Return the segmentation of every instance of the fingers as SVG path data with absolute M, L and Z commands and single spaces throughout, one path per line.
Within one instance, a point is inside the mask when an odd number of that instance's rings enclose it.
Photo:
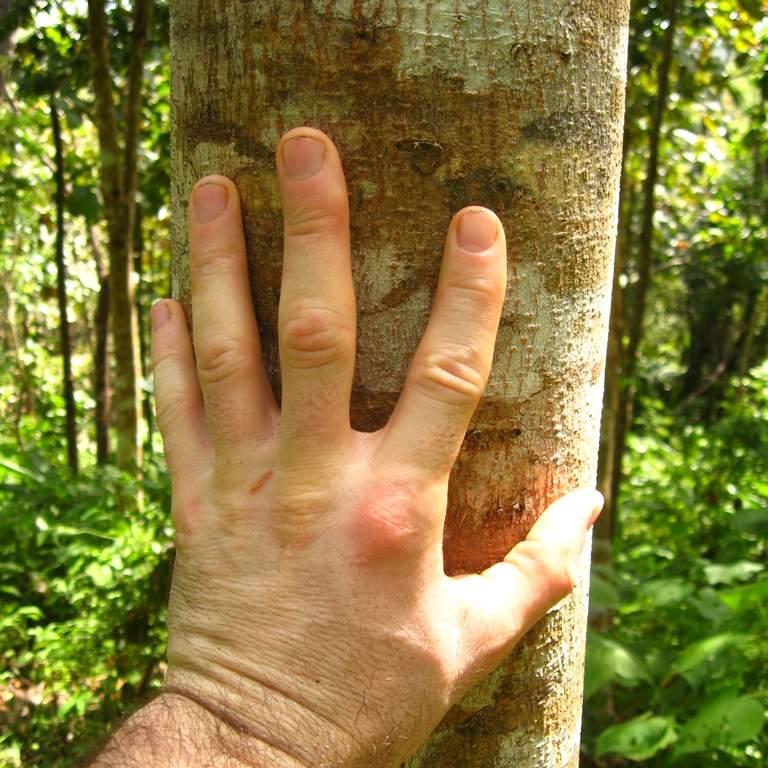
M 548 507 L 531 529 L 527 538 L 512 549 L 503 562 L 495 564 L 481 574 L 452 580 L 460 593 L 459 599 L 465 607 L 468 644 L 478 656 L 490 656 L 499 661 L 548 610 L 572 591 L 587 533 L 602 509 L 603 499 L 600 493 L 594 490 L 583 489 L 567 494 Z
M 442 265 L 433 310 L 424 335 L 415 353 L 403 391 L 384 434 L 377 458 L 382 462 L 416 468 L 429 477 L 446 477 L 459 451 L 470 419 L 483 392 L 490 371 L 496 334 L 504 300 L 506 280 L 506 245 L 502 224 L 488 208 L 465 208 L 454 217 L 445 242 Z
M 191 273 L 193 330 L 197 369 L 204 398 L 208 427 L 217 454 L 235 455 L 243 444 L 266 439 L 272 432 L 277 409 L 261 360 L 260 344 L 249 284 L 239 196 L 234 184 L 224 176 L 208 176 L 198 182 L 191 195 L 189 210 L 189 238 Z
M 349 435 L 349 403 L 354 364 L 356 333 L 355 297 L 351 273 L 348 199 L 342 165 L 336 148 L 327 136 L 317 129 L 302 127 L 287 132 L 282 138 L 276 156 L 284 219 L 284 259 L 278 323 L 282 383 L 281 422 L 281 441 L 292 456 L 320 446 L 326 451 Z
M 196 473 L 200 471 L 208 460 L 208 437 L 205 429 L 203 404 L 196 373 L 194 357 L 183 310 L 179 304 L 172 300 L 164 300 L 154 305 L 151 310 L 152 326 L 152 340 L 151 349 L 154 377 L 154 384 L 158 423 L 163 437 L 166 459 L 171 472 L 174 476 L 181 471 Z

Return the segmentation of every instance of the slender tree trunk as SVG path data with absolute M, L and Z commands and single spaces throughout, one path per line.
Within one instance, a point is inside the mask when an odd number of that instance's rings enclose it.
M 14 287 L 4 274 L 0 294 L 0 310 L 5 321 L 3 326 L 7 331 L 14 362 L 14 368 L 13 375 L 16 382 L 16 397 L 13 406 L 13 429 L 17 447 L 21 452 L 26 450 L 25 440 L 21 427 L 21 421 L 31 388 L 28 364 L 24 362 L 22 351 L 24 347 L 24 337 L 17 328 L 17 311 Z M 19 242 L 20 236 L 18 232 L 14 235 L 14 242 L 11 250 L 10 271 L 12 275 L 19 256 Z M 11 403 L 5 401 L 1 412 L 4 422 Z M 7 352 L 8 346 L 4 345 L 3 354 Z
M 89 237 L 99 279 L 99 289 L 94 320 L 96 337 L 94 350 L 93 381 L 95 409 L 94 413 L 97 456 L 97 463 L 102 466 L 108 462 L 109 453 L 110 399 L 108 341 L 109 299 L 109 273 L 101 253 L 101 248 L 93 227 L 89 231 Z
M 519 0 L 378 2 L 372 11 L 355 2 L 172 0 L 172 19 L 174 295 L 189 303 L 185 204 L 194 181 L 205 173 L 222 172 L 235 180 L 242 194 L 254 296 L 269 377 L 279 395 L 276 325 L 282 250 L 281 216 L 274 155 L 280 135 L 293 126 L 310 125 L 326 131 L 340 148 L 349 187 L 354 270 L 359 306 L 359 340 L 352 412 L 355 428 L 374 431 L 388 419 L 429 312 L 450 217 L 465 204 L 482 204 L 495 210 L 504 222 L 509 251 L 509 290 L 490 380 L 451 480 L 445 544 L 446 570 L 451 573 L 475 571 L 497 560 L 523 536 L 546 505 L 566 490 L 594 484 L 616 216 L 625 81 L 628 4 L 625 0 L 530 3 Z M 578 764 L 588 557 L 585 552 L 583 574 L 575 594 L 550 613 L 503 666 L 447 716 L 428 745 L 410 761 L 411 768 L 574 767 Z
M 124 131 L 122 151 L 113 97 L 108 47 L 108 26 L 104 0 L 89 0 L 89 35 L 92 58 L 96 123 L 99 135 L 101 163 L 101 185 L 109 238 L 110 268 L 110 298 L 113 342 L 116 363 L 112 405 L 117 438 L 117 465 L 129 470 L 141 464 L 141 395 L 140 391 L 141 373 L 137 317 L 132 280 L 133 252 L 133 236 L 137 179 L 137 153 L 140 123 L 144 55 L 151 23 L 153 0 L 135 0 L 126 96 L 123 101 Z
M 145 296 L 143 288 L 144 258 L 143 217 L 141 206 L 137 205 L 134 226 L 134 272 L 137 277 L 136 303 L 138 328 L 139 352 L 142 370 L 148 370 L 151 364 L 150 359 L 150 342 L 148 324 L 148 313 L 145 303 Z M 149 391 L 142 391 L 142 410 L 146 432 L 145 436 L 146 444 L 151 446 L 154 421 L 152 396 Z
M 0 99 L 5 99 L 6 95 L 6 81 L 10 67 L 10 63 L 13 52 L 14 42 L 15 23 L 11 20 L 11 14 L 14 12 L 12 0 L 0 0 Z
M 60 121 L 55 97 L 51 96 L 49 101 L 55 160 L 55 185 L 56 231 L 55 258 L 57 270 L 57 293 L 60 321 L 60 343 L 63 368 L 63 383 L 66 418 L 66 437 L 68 464 L 72 473 L 78 475 L 78 461 L 76 407 L 75 403 L 70 331 L 67 310 L 66 268 L 64 256 L 65 225 L 64 220 L 65 185 L 64 176 L 64 160 Z
M 620 180 L 619 215 L 619 226 L 614 255 L 614 269 L 612 285 L 609 330 L 607 347 L 598 467 L 597 487 L 605 499 L 604 509 L 595 527 L 593 546 L 593 562 L 609 562 L 611 547 L 615 530 L 615 511 L 612 495 L 615 470 L 615 450 L 616 424 L 619 410 L 622 362 L 622 339 L 624 315 L 624 299 L 621 278 L 627 241 L 627 226 L 622 227 L 629 214 L 626 204 L 627 190 L 626 161 L 629 150 L 629 132 L 625 129 L 623 143 Z
M 668 103 L 670 72 L 673 58 L 674 42 L 678 16 L 679 0 L 668 0 L 668 24 L 663 41 L 662 56 L 657 75 L 657 91 L 649 134 L 649 146 L 643 190 L 643 204 L 637 258 L 638 279 L 633 294 L 633 300 L 626 313 L 627 343 L 622 355 L 622 378 L 615 430 L 613 469 L 613 479 L 610 495 L 614 511 L 619 503 L 623 461 L 627 436 L 631 425 L 636 383 L 636 376 L 640 345 L 643 334 L 647 297 L 650 286 L 653 257 L 655 194 L 658 175 L 660 142 L 663 122 Z

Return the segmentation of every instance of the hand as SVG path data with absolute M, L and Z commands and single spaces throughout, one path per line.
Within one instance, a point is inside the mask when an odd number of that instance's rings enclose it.
M 348 197 L 340 158 L 331 140 L 319 130 L 303 127 L 291 130 L 280 139 L 277 164 L 284 216 L 284 261 L 278 323 L 283 402 L 278 409 L 260 358 L 259 338 L 249 287 L 239 199 L 235 184 L 220 175 L 201 179 L 190 198 L 189 223 L 194 347 L 190 340 L 181 306 L 170 299 L 153 307 L 153 355 L 159 420 L 172 479 L 177 555 L 169 613 L 168 693 L 180 706 L 199 709 L 207 728 L 213 721 L 233 764 L 281 766 L 396 766 L 415 750 L 458 698 L 502 660 L 524 633 L 572 588 L 576 561 L 603 500 L 595 491 L 578 491 L 553 504 L 506 559 L 480 574 L 449 578 L 443 572 L 442 537 L 449 474 L 487 379 L 505 291 L 506 246 L 502 224 L 489 210 L 472 207 L 459 211 L 450 224 L 433 312 L 389 424 L 374 434 L 352 431 L 349 414 L 356 339 L 356 308 L 351 274 Z

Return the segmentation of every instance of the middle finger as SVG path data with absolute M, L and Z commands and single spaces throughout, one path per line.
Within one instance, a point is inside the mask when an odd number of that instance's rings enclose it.
M 324 452 L 346 439 L 350 433 L 349 408 L 356 345 L 356 306 L 351 271 L 348 198 L 342 165 L 337 151 L 331 140 L 319 130 L 303 127 L 290 130 L 282 137 L 278 150 L 278 174 L 284 215 L 284 258 L 278 322 L 282 381 L 281 443 L 294 456 L 315 453 L 318 448 Z

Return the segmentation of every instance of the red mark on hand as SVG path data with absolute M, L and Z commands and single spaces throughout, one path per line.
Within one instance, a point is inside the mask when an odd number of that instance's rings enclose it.
M 250 491 L 251 494 L 255 494 L 260 491 L 273 475 L 273 470 L 268 470 L 251 486 Z

